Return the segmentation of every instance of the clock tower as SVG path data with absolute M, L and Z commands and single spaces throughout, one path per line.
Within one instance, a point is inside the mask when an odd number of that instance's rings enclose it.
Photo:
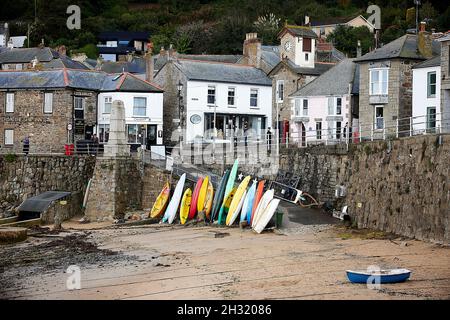
M 308 27 L 289 25 L 286 24 L 279 34 L 279 37 L 281 46 L 280 51 L 281 59 L 288 59 L 297 65 L 304 68 L 315 68 L 315 55 L 317 35 Z

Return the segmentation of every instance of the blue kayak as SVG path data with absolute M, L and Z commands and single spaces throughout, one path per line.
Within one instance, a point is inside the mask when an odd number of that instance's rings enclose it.
M 407 269 L 391 269 L 389 270 L 382 270 L 370 272 L 366 271 L 356 271 L 348 270 L 346 271 L 349 281 L 353 283 L 367 283 L 369 277 L 372 277 L 370 281 L 372 284 L 374 277 L 380 277 L 380 283 L 397 283 L 406 281 L 411 276 L 411 271 Z

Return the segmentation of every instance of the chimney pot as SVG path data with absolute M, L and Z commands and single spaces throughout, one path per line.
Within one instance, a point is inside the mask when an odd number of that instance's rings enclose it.
M 420 27 L 419 31 L 421 32 L 425 32 L 426 30 L 426 23 L 427 22 L 423 21 L 420 23 Z

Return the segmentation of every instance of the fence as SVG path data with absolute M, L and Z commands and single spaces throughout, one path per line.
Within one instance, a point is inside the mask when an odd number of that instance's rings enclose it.
M 324 129 L 295 132 L 291 133 L 282 143 L 287 146 L 291 145 L 299 147 L 307 147 L 308 145 L 323 144 L 327 145 L 344 143 L 343 144 L 359 143 L 364 141 L 385 140 L 422 134 L 437 134 L 450 132 L 450 112 L 402 118 L 391 121 L 387 121 L 381 117 L 376 119 L 376 121 L 371 123 L 360 123 L 359 125 L 350 127 L 346 126 L 342 127 L 336 126 Z

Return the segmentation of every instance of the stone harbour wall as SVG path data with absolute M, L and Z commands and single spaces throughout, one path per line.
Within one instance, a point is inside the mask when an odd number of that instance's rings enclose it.
M 151 165 L 146 165 L 144 169 L 144 173 L 142 187 L 142 208 L 149 211 L 152 208 L 155 201 L 164 186 L 166 182 L 169 182 L 173 190 L 174 187 L 174 183 L 170 172 L 156 167 Z
M 290 148 L 281 152 L 280 169 L 300 175 L 298 188 L 311 194 L 322 202 L 328 201 L 333 203 L 338 210 L 344 205 L 348 205 L 348 212 L 359 228 L 372 228 L 417 239 L 435 241 L 441 243 L 450 243 L 449 229 L 450 201 L 450 135 L 427 135 L 388 141 L 369 142 L 357 145 L 351 145 L 348 152 L 337 147 L 318 146 L 314 148 L 300 149 Z M 344 197 L 337 198 L 335 193 L 338 186 L 344 187 Z
M 0 155 L 0 215 L 9 215 L 14 214 L 14 209 L 18 207 L 26 198 L 35 196 L 46 191 L 68 191 L 72 192 L 72 199 L 70 205 L 79 210 L 71 210 L 71 215 L 81 212 L 82 201 L 87 182 L 92 175 L 95 164 L 95 157 L 87 156 L 51 156 L 35 155 L 24 156 L 18 155 Z
M 106 158 L 98 157 L 97 159 L 89 193 L 85 214 L 86 218 L 91 221 L 110 220 L 117 218 L 122 218 L 127 210 L 137 209 L 141 209 L 142 199 L 142 177 L 139 160 L 126 157 L 120 158 Z

